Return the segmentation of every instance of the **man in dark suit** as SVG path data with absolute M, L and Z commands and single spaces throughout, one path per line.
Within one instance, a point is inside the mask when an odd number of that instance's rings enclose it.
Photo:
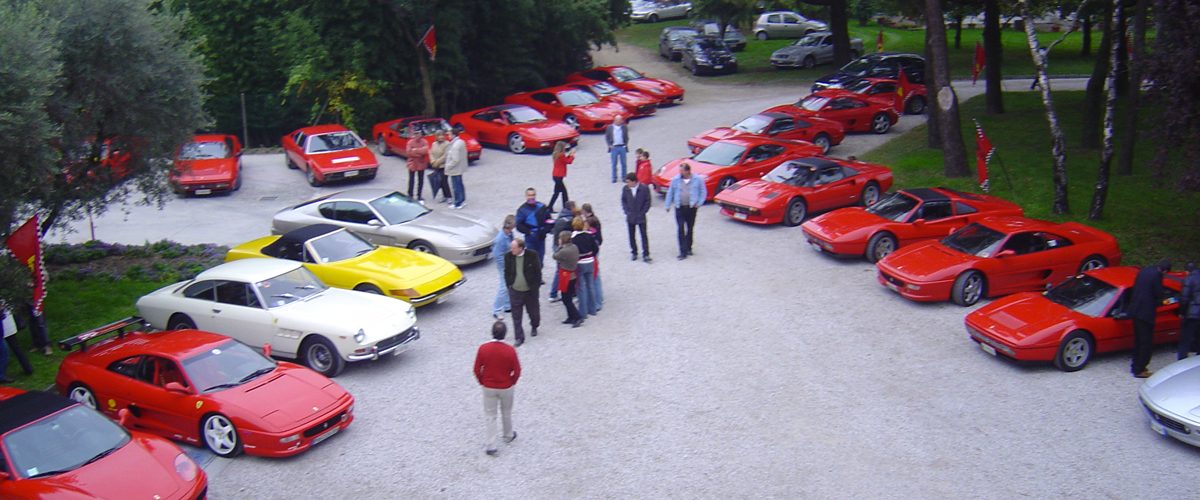
M 618 115 L 610 126 L 605 129 L 605 137 L 608 150 L 610 157 L 612 169 L 612 183 L 616 183 L 618 178 L 617 169 L 617 163 L 620 162 L 620 175 L 622 178 L 626 175 L 627 169 L 627 154 L 629 143 L 629 134 L 628 127 L 625 123 L 623 116 Z
M 635 173 L 628 173 L 625 177 L 625 187 L 622 191 L 621 198 L 621 205 L 626 217 L 631 255 L 631 260 L 638 260 L 638 248 L 635 238 L 635 229 L 640 230 L 642 246 L 642 259 L 648 263 L 652 260 L 649 253 L 646 223 L 646 217 L 651 205 L 651 198 L 649 188 L 639 183 Z
M 1147 368 L 1152 356 L 1154 326 L 1158 308 L 1162 303 L 1164 292 L 1162 283 L 1164 272 L 1169 271 L 1171 263 L 1164 260 L 1156 266 L 1148 266 L 1139 271 L 1135 280 L 1128 312 L 1133 321 L 1134 333 L 1134 349 L 1131 366 L 1131 371 L 1136 378 L 1147 378 L 1153 374 Z
M 1178 359 L 1184 359 L 1192 352 L 1198 352 L 1196 342 L 1198 333 L 1200 333 L 1200 268 L 1189 262 L 1186 268 L 1188 273 L 1184 280 L 1180 297 L 1179 315 L 1182 317 L 1181 334 L 1177 353 Z
M 519 347 L 524 343 L 523 312 L 528 309 L 531 325 L 531 336 L 537 336 L 537 329 L 540 323 L 540 310 L 538 290 L 542 283 L 541 260 L 536 251 L 526 249 L 524 239 L 514 238 L 511 244 L 509 253 L 505 255 L 505 279 L 509 294 L 515 341 L 514 347 Z

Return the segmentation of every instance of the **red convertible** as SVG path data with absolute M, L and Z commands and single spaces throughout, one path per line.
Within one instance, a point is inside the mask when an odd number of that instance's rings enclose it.
M 434 135 L 438 132 L 451 132 L 451 127 L 445 119 L 433 117 L 415 116 L 391 120 L 375 124 L 372 129 L 372 135 L 376 142 L 376 151 L 383 156 L 397 155 L 406 157 L 406 149 L 409 139 L 409 126 L 415 126 L 419 135 L 431 146 L 434 141 Z M 458 136 L 465 142 L 469 162 L 477 161 L 481 156 L 482 146 L 471 134 L 463 133 Z
M 59 342 L 64 351 L 78 345 L 81 350 L 68 354 L 60 366 L 55 382 L 57 390 L 76 401 L 114 417 L 122 410 L 129 411 L 128 427 L 203 446 L 221 457 L 231 457 L 243 453 L 272 457 L 293 456 L 347 428 L 353 420 L 354 398 L 335 382 L 307 368 L 285 362 L 277 362 L 228 337 L 198 330 L 178 330 L 155 333 L 125 332 L 129 328 L 143 325 L 141 318 L 128 318 Z M 113 334 L 118 334 L 88 347 L 87 341 Z
M 719 127 L 708 130 L 689 139 L 687 143 L 690 150 L 696 153 L 716 141 L 737 135 L 764 137 L 788 140 L 800 140 L 812 143 L 822 148 L 822 154 L 827 153 L 831 147 L 841 143 L 845 135 L 843 127 L 840 123 L 816 117 L 797 117 L 787 113 L 769 112 L 749 116 L 730 127 Z
M 632 117 L 642 117 L 654 114 L 657 110 L 658 100 L 642 92 L 633 90 L 622 90 L 607 82 L 591 80 L 582 80 L 566 84 L 572 87 L 590 92 L 602 101 L 618 103 L 628 110 Z
M 713 198 L 721 207 L 721 214 L 735 219 L 756 224 L 773 224 L 781 222 L 789 227 L 799 225 L 810 211 L 821 211 L 860 203 L 870 207 L 893 183 L 892 173 L 887 167 L 859 161 L 817 157 L 786 161 L 758 180 L 745 180 L 732 185 Z
M 792 159 L 820 155 L 821 148 L 810 143 L 751 137 L 738 136 L 715 142 L 692 157 L 674 160 L 666 164 L 655 173 L 652 181 L 656 190 L 661 193 L 666 192 L 672 178 L 678 174 L 681 165 L 688 164 L 692 173 L 703 179 L 710 199 L 718 193 L 743 179 L 758 179 L 785 161 Z
M 241 165 L 242 145 L 235 135 L 195 135 L 192 141 L 181 146 L 177 151 L 168 180 L 176 194 L 186 194 L 205 195 L 220 191 L 227 192 L 238 190 L 241 186 Z
M 844 208 L 821 215 L 803 224 L 802 229 L 808 242 L 817 250 L 835 255 L 860 255 L 874 263 L 898 248 L 922 241 L 941 238 L 968 224 L 989 216 L 1023 216 L 1023 209 L 1014 203 L 988 195 L 964 193 L 947 188 L 919 188 L 898 191 L 885 196 L 877 203 L 867 208 Z
M 1121 254 L 1116 239 L 1103 231 L 1073 222 L 1058 223 L 1021 217 L 992 217 L 967 225 L 939 241 L 928 241 L 902 248 L 876 262 L 879 283 L 911 300 L 920 301 L 943 301 L 948 299 L 962 306 L 971 306 L 984 297 L 994 297 L 1022 291 L 1041 290 L 1072 275 L 1120 263 Z
M 303 169 L 310 185 L 317 187 L 331 181 L 359 178 L 372 179 L 377 175 L 378 161 L 365 144 L 355 133 L 340 125 L 318 125 L 299 129 L 282 138 L 286 164 L 290 169 Z
M 884 78 L 863 78 L 845 85 L 846 90 L 864 95 L 870 99 L 891 106 L 897 113 L 908 114 L 923 114 L 927 104 L 927 91 L 925 85 L 908 82 L 901 89 L 901 82 L 894 79 Z
M 1125 311 L 1129 303 L 1138 267 L 1119 266 L 1092 270 L 1067 279 L 1044 293 L 1024 292 L 999 299 L 968 314 L 965 323 L 968 334 L 987 353 L 1021 361 L 1052 362 L 1060 370 L 1071 372 L 1084 368 L 1094 354 L 1133 349 L 1133 323 Z M 1153 336 L 1153 344 L 1178 342 L 1181 320 L 1178 314 L 1181 276 L 1166 275 L 1162 282 L 1166 290 L 1165 299 L 1157 310 Z
M 566 76 L 567 83 L 592 80 L 608 82 L 620 89 L 638 91 L 657 99 L 659 106 L 677 104 L 683 102 L 685 90 L 675 83 L 667 80 L 647 77 L 637 71 L 625 66 L 605 66 L 594 68 Z
M 551 119 L 560 120 L 581 132 L 600 132 L 609 126 L 618 116 L 628 120 L 629 114 L 625 107 L 616 103 L 602 101 L 590 92 L 566 85 L 527 92 L 519 92 L 508 96 L 504 99 L 505 103 L 529 106 L 541 112 Z
M 0 498 L 11 499 L 157 498 L 189 500 L 206 497 L 207 479 L 205 472 L 177 446 L 163 438 L 134 431 L 128 432 L 112 421 L 73 401 L 47 392 L 27 392 L 14 388 L 0 387 Z
M 847 132 L 873 132 L 879 134 L 885 133 L 898 121 L 899 116 L 890 104 L 870 99 L 860 94 L 840 89 L 828 89 L 815 92 L 793 104 L 781 105 L 770 108 L 763 112 L 779 112 L 792 114 L 798 117 L 816 117 L 823 118 L 841 123 Z
M 574 144 L 578 141 L 579 133 L 576 129 L 558 120 L 549 119 L 539 111 L 524 105 L 504 104 L 492 106 L 454 115 L 450 120 L 454 128 L 471 134 L 482 143 L 508 147 L 511 152 L 519 154 L 529 150 L 548 150 L 558 142 L 564 141 Z

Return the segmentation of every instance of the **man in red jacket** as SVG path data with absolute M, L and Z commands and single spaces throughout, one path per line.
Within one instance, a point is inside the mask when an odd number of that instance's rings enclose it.
M 485 417 L 487 418 L 486 454 L 496 456 L 498 437 L 503 437 L 505 442 L 510 444 L 518 436 L 512 428 L 511 413 L 513 402 L 513 389 L 519 378 L 521 370 L 519 360 L 515 349 L 503 341 L 506 335 L 507 329 L 504 321 L 496 321 L 492 328 L 493 340 L 482 344 L 478 349 L 474 367 L 474 375 L 482 386 Z M 498 406 L 502 417 L 503 434 L 498 436 L 496 426 L 496 419 Z

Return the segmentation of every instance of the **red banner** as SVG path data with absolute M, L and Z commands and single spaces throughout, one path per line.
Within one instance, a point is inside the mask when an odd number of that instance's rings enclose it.
M 12 233 L 6 241 L 6 245 L 15 259 L 29 268 L 32 274 L 34 308 L 35 314 L 42 315 L 47 277 L 43 263 L 37 216 L 34 216 Z
M 975 119 L 975 124 L 977 129 L 976 146 L 977 171 L 978 181 L 981 188 L 985 193 L 989 191 L 990 184 L 989 180 L 988 165 L 993 154 L 995 148 L 985 134 L 979 122 Z
M 884 47 L 884 33 L 881 29 L 878 33 L 876 43 L 876 52 L 882 52 Z
M 421 44 L 429 54 L 431 61 L 435 60 L 437 46 L 436 45 L 435 27 L 431 25 L 430 27 L 422 37 L 420 41 Z
M 972 67 L 972 72 L 973 86 L 977 81 L 978 76 L 986 64 L 986 54 L 981 44 L 977 41 L 975 46 L 974 63 Z

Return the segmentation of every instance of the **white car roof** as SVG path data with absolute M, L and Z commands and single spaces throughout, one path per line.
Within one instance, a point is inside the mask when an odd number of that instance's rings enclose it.
M 241 259 L 225 263 L 204 271 L 197 276 L 195 280 L 223 279 L 246 282 L 256 282 L 272 278 L 300 267 L 302 264 L 298 262 L 274 258 L 252 258 L 248 259 Z

